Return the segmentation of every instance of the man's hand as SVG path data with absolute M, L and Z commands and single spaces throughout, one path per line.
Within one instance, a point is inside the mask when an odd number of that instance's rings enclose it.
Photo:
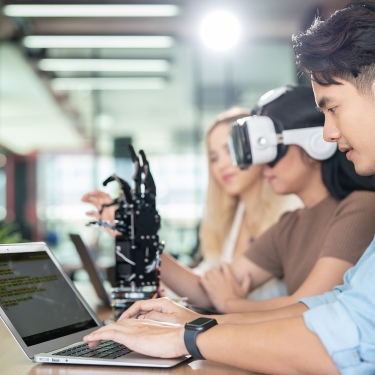
M 124 319 L 124 320 L 113 323 L 103 327 L 83 338 L 91 347 L 97 346 L 101 340 L 113 340 L 139 353 L 155 357 L 166 358 L 173 358 L 183 356 L 189 354 L 184 343 L 184 326 L 179 324 L 163 323 L 147 320 L 136 320 Z
M 201 316 L 201 315 L 190 310 L 166 298 L 160 298 L 153 300 L 144 300 L 136 302 L 124 312 L 118 320 L 118 322 L 129 319 L 148 319 L 161 322 L 166 322 L 183 325 L 187 322 L 191 321 Z
M 115 212 L 118 208 L 117 205 L 102 208 L 104 204 L 109 204 L 113 202 L 113 200 L 108 194 L 101 191 L 95 190 L 84 195 L 81 200 L 87 203 L 91 203 L 95 206 L 98 211 L 90 211 L 86 212 L 87 215 L 94 217 L 100 220 L 112 222 L 115 216 Z M 108 228 L 104 228 L 113 238 L 120 233 L 114 232 Z M 100 213 L 101 209 L 103 211 Z
M 249 275 L 245 276 L 241 284 L 238 283 L 234 276 L 230 266 L 224 262 L 220 270 L 215 268 L 210 270 L 200 280 L 201 284 L 207 293 L 212 303 L 218 311 L 226 312 L 228 301 L 238 300 L 246 298 L 247 294 L 250 289 L 251 280 Z

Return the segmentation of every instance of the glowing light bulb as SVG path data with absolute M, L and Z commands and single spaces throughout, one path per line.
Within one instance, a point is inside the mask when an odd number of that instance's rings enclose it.
M 200 30 L 202 41 L 210 48 L 214 50 L 221 51 L 229 50 L 237 44 L 240 36 L 240 25 L 238 21 L 231 13 L 224 11 L 217 11 L 210 14 L 203 19 Z

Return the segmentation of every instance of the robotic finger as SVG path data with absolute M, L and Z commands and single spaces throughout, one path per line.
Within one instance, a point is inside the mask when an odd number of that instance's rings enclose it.
M 150 200 L 154 202 L 155 201 L 156 193 L 156 186 L 152 175 L 150 171 L 149 164 L 144 151 L 140 149 L 140 154 L 142 158 L 143 170 L 144 177 L 142 181 L 143 186 L 144 184 L 145 190 L 145 195 L 147 195 Z
M 115 239 L 116 279 L 117 287 L 112 290 L 112 304 L 116 318 L 135 301 L 141 299 L 148 299 L 160 297 L 162 293 L 159 286 L 160 282 L 161 255 L 164 248 L 164 242 L 159 240 L 158 232 L 160 228 L 160 217 L 156 209 L 155 201 L 156 197 L 156 186 L 150 170 L 150 166 L 143 149 L 140 153 L 142 163 L 130 144 L 129 149 L 134 166 L 133 188 L 124 180 L 113 174 L 103 182 L 104 186 L 113 181 L 117 181 L 123 193 L 111 203 L 102 206 L 101 211 L 106 207 L 118 204 L 115 214 L 115 220 L 111 222 L 100 220 L 87 225 L 98 227 L 105 227 L 120 233 Z
M 121 200 L 125 200 L 130 203 L 132 202 L 133 198 L 131 192 L 131 188 L 129 184 L 115 174 L 113 174 L 103 182 L 103 186 L 107 186 L 108 183 L 114 181 L 118 182 L 119 185 L 124 195 L 118 198 L 113 202 L 118 201 L 115 203 L 120 203 Z

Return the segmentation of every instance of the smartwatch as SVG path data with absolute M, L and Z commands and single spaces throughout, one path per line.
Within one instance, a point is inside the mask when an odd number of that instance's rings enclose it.
M 199 333 L 203 332 L 216 325 L 217 325 L 217 321 L 214 319 L 201 317 L 185 324 L 184 341 L 186 347 L 190 355 L 195 358 L 200 359 L 205 359 L 201 354 L 196 344 L 196 337 Z

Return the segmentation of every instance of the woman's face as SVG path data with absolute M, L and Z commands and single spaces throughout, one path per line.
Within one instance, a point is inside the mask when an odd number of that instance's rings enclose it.
M 259 182 L 261 178 L 262 168 L 259 166 L 252 166 L 247 170 L 242 171 L 237 167 L 233 165 L 229 151 L 228 140 L 229 124 L 224 123 L 215 127 L 208 136 L 208 150 L 210 170 L 211 173 L 216 182 L 223 188 L 226 193 L 232 196 L 237 196 L 243 194 L 257 182 Z
M 263 175 L 271 185 L 275 193 L 280 194 L 298 194 L 303 191 L 309 186 L 310 186 L 314 179 L 319 178 L 321 179 L 321 163 L 310 158 L 306 155 L 303 155 L 299 146 L 294 145 L 290 145 L 285 156 L 272 168 L 267 165 L 263 166 Z

